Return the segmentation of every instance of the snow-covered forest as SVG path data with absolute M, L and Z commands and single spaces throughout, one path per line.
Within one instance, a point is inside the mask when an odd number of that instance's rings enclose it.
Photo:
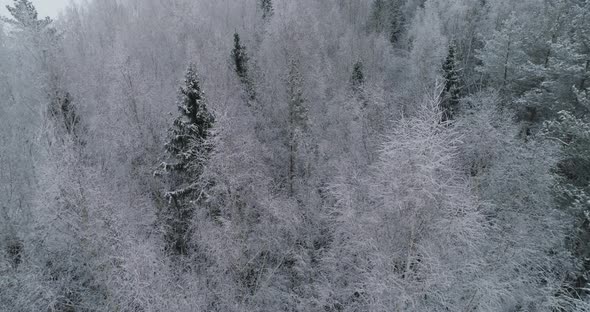
M 122 312 L 177 311 L 325 311 L 578 312 L 590 310 L 590 0 L 88 0 L 80 4 L 71 3 L 56 19 L 41 16 L 29 0 L 13 0 L 0 22 L 0 311 L 118 311 Z

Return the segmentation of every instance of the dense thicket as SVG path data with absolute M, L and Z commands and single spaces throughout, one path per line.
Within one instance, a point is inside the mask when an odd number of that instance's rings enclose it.
M 81 5 L 71 4 L 57 19 L 41 18 L 29 0 L 14 0 L 0 23 L 0 311 L 590 311 L 590 118 L 590 2 L 582 0 L 481 1 L 477 0 L 229 0 L 225 1 L 157 0 L 93 0 Z

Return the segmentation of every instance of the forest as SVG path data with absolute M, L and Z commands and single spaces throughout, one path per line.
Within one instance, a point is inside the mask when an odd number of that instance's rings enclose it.
M 56 18 L 42 17 L 30 0 L 12 0 L 0 22 L 0 311 L 81 312 L 190 312 L 302 311 L 321 312 L 581 312 L 590 310 L 590 0 L 89 0 L 71 3 Z

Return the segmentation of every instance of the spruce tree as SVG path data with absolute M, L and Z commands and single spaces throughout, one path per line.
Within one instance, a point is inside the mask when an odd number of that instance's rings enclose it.
M 234 47 L 231 54 L 235 67 L 236 72 L 238 76 L 242 79 L 247 78 L 248 70 L 247 64 L 248 60 L 248 56 L 245 47 L 240 44 L 240 38 L 238 33 L 234 33 Z
M 554 171 L 558 178 L 555 187 L 558 203 L 570 214 L 575 217 L 575 226 L 572 233 L 570 246 L 579 263 L 578 271 L 573 274 L 574 278 L 570 281 L 578 295 L 589 294 L 586 290 L 590 277 L 590 230 L 590 157 L 590 119 L 585 116 L 579 117 L 568 111 L 561 111 L 557 120 L 548 121 L 544 125 L 544 136 L 561 144 L 562 151 L 561 159 Z M 590 107 L 590 96 L 585 91 L 575 90 L 580 104 Z
M 377 33 L 386 32 L 388 38 L 392 44 L 396 43 L 400 38 L 404 23 L 403 19 L 403 15 L 400 9 L 401 5 L 398 0 L 376 0 L 372 3 L 369 24 L 369 28 Z
M 351 84 L 354 90 L 358 90 L 360 88 L 364 85 L 365 79 L 363 71 L 363 65 L 362 61 L 357 61 L 354 65 L 351 80 Z
M 290 195 L 294 195 L 294 185 L 298 170 L 297 161 L 298 148 L 301 144 L 302 138 L 308 127 L 308 110 L 305 104 L 306 100 L 303 94 L 303 78 L 299 70 L 299 65 L 297 61 L 291 59 L 289 66 L 287 86 L 287 93 L 289 100 L 288 104 L 289 106 L 289 191 Z
M 400 40 L 404 24 L 404 20 L 403 15 L 400 9 L 401 4 L 396 2 L 397 1 L 392 1 L 390 5 L 389 12 L 388 30 L 389 34 L 389 39 L 392 44 L 396 43 Z
M 48 17 L 39 20 L 37 10 L 29 0 L 14 0 L 13 6 L 5 6 L 13 18 L 9 18 L 0 16 L 0 21 L 4 22 L 9 25 L 10 32 L 18 35 L 25 42 L 35 48 L 31 52 L 36 51 L 40 52 L 37 58 L 47 61 L 47 52 L 56 45 L 57 41 L 60 37 L 55 28 L 51 27 L 53 21 Z
M 83 132 L 85 129 L 81 122 L 77 107 L 73 102 L 71 94 L 60 90 L 55 92 L 55 94 L 52 98 L 49 109 L 49 114 L 52 118 L 58 130 L 71 137 L 73 141 L 80 145 L 84 145 L 85 143 L 82 138 Z
M 289 109 L 290 123 L 293 129 L 305 130 L 307 127 L 307 108 L 305 105 L 305 98 L 303 94 L 303 78 L 299 69 L 299 64 L 296 60 L 291 60 L 289 65 L 288 82 Z
M 365 90 L 364 92 L 365 77 L 364 74 L 364 69 L 362 61 L 358 61 L 354 64 L 350 84 L 351 85 L 352 95 L 361 103 L 361 107 L 363 110 L 367 107 L 368 103 Z
M 232 50 L 231 55 L 232 61 L 235 67 L 235 71 L 244 87 L 247 94 L 248 94 L 250 101 L 255 100 L 256 96 L 253 84 L 249 76 L 248 69 L 248 65 L 249 59 L 246 48 L 245 46 L 241 44 L 240 37 L 238 33 L 234 33 L 234 47 Z
M 185 75 L 184 85 L 180 90 L 179 110 L 180 114 L 175 120 L 170 131 L 169 142 L 164 146 L 172 162 L 162 164 L 163 173 L 169 177 L 170 189 L 165 195 L 170 203 L 161 214 L 161 220 L 166 228 L 166 237 L 171 253 L 178 255 L 187 255 L 189 251 L 190 226 L 196 203 L 200 198 L 198 190 L 202 189 L 199 179 L 211 148 L 208 144 L 208 140 L 214 121 L 213 115 L 208 111 L 204 93 L 201 88 L 195 64 L 190 64 Z
M 261 7 L 263 14 L 262 16 L 264 20 L 266 20 L 270 18 L 273 14 L 274 10 L 273 7 L 272 0 L 261 0 Z
M 353 121 L 360 121 L 361 133 L 361 139 L 365 153 L 370 157 L 367 142 L 369 126 L 368 113 L 367 108 L 369 103 L 368 98 L 368 92 L 364 89 L 365 81 L 364 70 L 362 61 L 359 60 L 354 64 L 351 79 L 351 86 L 352 96 L 355 100 L 355 103 L 358 103 L 360 110 L 354 110 L 353 115 Z
M 39 20 L 37 10 L 29 0 L 15 0 L 12 7 L 8 5 L 6 7 L 8 11 L 13 17 L 13 19 L 6 18 L 2 17 L 2 21 L 3 21 L 21 30 L 34 30 L 39 31 L 43 29 L 53 22 L 49 17 Z
M 456 57 L 456 49 L 454 45 L 450 43 L 447 57 L 443 65 L 443 69 L 445 82 L 443 99 L 441 103 L 443 121 L 453 119 L 453 115 L 456 113 L 460 95 L 461 88 L 459 72 L 459 68 Z

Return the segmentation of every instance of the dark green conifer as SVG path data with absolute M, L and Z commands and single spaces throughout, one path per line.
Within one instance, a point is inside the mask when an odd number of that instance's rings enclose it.
M 297 178 L 299 169 L 297 164 L 298 160 L 297 156 L 303 135 L 308 130 L 308 110 L 306 104 L 306 100 L 303 93 L 303 77 L 299 69 L 299 63 L 292 59 L 289 64 L 287 82 L 287 88 L 289 115 L 289 194 L 293 195 L 295 190 L 294 189 L 295 179 Z
M 362 61 L 357 61 L 354 65 L 351 80 L 351 84 L 353 88 L 355 90 L 363 86 L 365 82 L 365 79 L 363 71 L 363 65 Z
M 196 205 L 200 199 L 199 190 L 203 189 L 200 179 L 205 163 L 211 150 L 208 140 L 214 121 L 213 115 L 208 111 L 204 93 L 201 88 L 199 79 L 195 65 L 191 64 L 188 68 L 185 77 L 184 85 L 180 90 L 179 110 L 180 114 L 175 120 L 170 130 L 169 141 L 165 146 L 170 158 L 170 163 L 163 163 L 162 168 L 164 170 L 156 173 L 167 175 L 170 188 L 165 195 L 169 203 L 160 214 L 161 220 L 166 229 L 166 238 L 169 245 L 169 250 L 172 254 L 185 255 L 189 254 L 190 226 Z
M 74 141 L 81 145 L 84 145 L 83 136 L 84 127 L 81 122 L 79 113 L 70 93 L 62 91 L 56 91 L 49 106 L 49 114 L 52 118 L 59 131 L 70 136 Z
M 247 78 L 248 72 L 248 68 L 247 64 L 249 59 L 247 54 L 246 49 L 243 45 L 241 45 L 239 34 L 235 32 L 234 37 L 234 47 L 231 53 L 231 56 L 234 63 L 236 72 L 238 76 L 242 79 Z
M 249 59 L 246 48 L 245 46 L 241 44 L 240 37 L 238 33 L 234 33 L 234 48 L 232 49 L 231 56 L 232 61 L 235 67 L 235 71 L 244 87 L 250 101 L 256 100 L 256 96 L 253 83 L 249 75 L 249 69 L 248 65 Z
M 456 114 L 458 107 L 461 90 L 461 82 L 459 74 L 459 66 L 457 60 L 456 49 L 454 45 L 450 43 L 447 57 L 443 65 L 443 70 L 445 82 L 443 98 L 441 105 L 443 113 L 443 121 L 453 119 L 453 115 Z
M 273 7 L 272 0 L 261 0 L 261 7 L 263 14 L 263 19 L 266 20 L 270 18 L 273 14 L 274 10 Z
M 371 14 L 369 20 L 369 29 L 378 33 L 385 32 L 387 35 L 391 43 L 393 44 L 399 41 L 403 28 L 404 22 L 403 15 L 401 11 L 401 3 L 397 0 L 374 0 L 371 9 Z
M 52 21 L 49 17 L 39 20 L 37 10 L 29 0 L 15 0 L 12 7 L 8 5 L 6 7 L 9 13 L 12 15 L 13 19 L 6 18 L 2 17 L 1 20 L 21 30 L 33 30 L 40 31 L 42 30 L 52 23 Z

